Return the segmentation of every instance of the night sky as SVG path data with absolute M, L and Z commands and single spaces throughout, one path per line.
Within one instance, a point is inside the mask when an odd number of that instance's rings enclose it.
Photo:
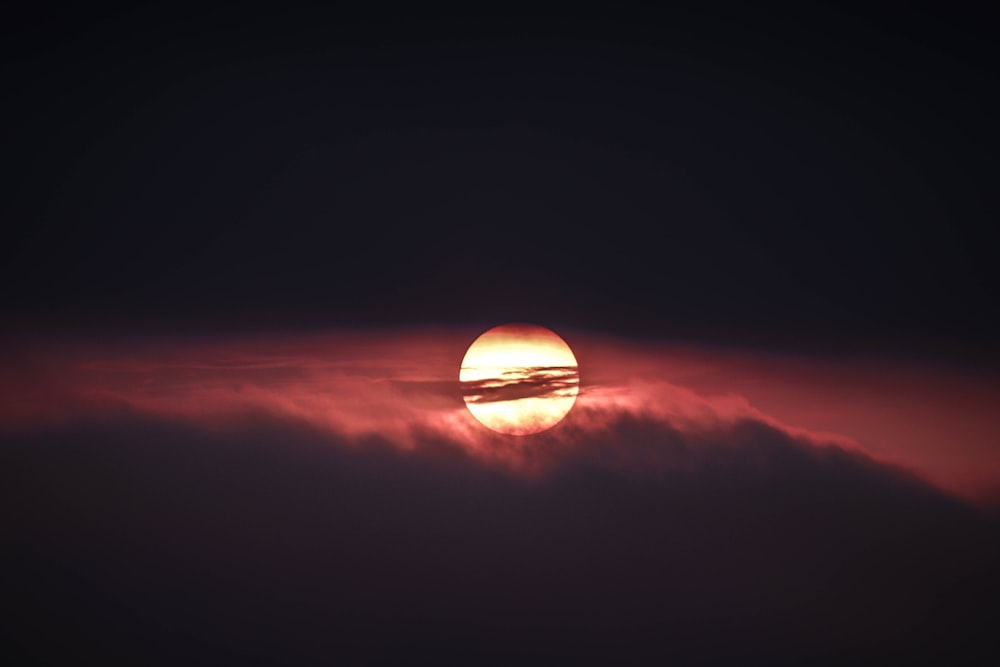
M 997 203 L 1000 91 L 994 16 L 964 8 L 717 5 L 638 12 L 342 10 L 323 5 L 185 7 L 172 3 L 121 9 L 30 7 L 8 14 L 0 28 L 0 221 L 0 501 L 4 648 L 21 664 L 69 664 L 91 659 L 139 664 L 729 664 L 955 660 L 997 647 L 989 621 L 1000 594 L 1000 341 Z M 565 421 L 548 433 L 520 438 L 474 430 L 456 383 L 463 351 L 482 330 L 506 322 L 533 322 L 561 333 L 580 360 L 581 399 Z

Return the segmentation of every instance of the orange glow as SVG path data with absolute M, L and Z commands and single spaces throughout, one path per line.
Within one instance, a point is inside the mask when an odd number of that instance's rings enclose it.
M 466 405 L 474 417 L 485 426 L 497 432 L 513 435 L 528 435 L 547 430 L 562 420 L 574 405 L 579 389 L 578 363 L 572 351 L 558 335 L 545 328 L 528 324 L 507 324 L 490 329 L 475 340 L 469 348 L 463 360 L 459 376 Z

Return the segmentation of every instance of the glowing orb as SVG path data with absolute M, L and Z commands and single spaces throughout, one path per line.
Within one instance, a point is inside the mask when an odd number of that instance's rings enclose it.
M 514 435 L 529 435 L 549 429 L 563 419 L 575 403 L 579 386 L 578 364 L 572 350 L 557 334 L 543 327 L 529 324 L 505 324 L 486 331 L 472 343 L 464 357 L 459 375 L 464 399 L 469 410 L 480 423 L 497 432 Z

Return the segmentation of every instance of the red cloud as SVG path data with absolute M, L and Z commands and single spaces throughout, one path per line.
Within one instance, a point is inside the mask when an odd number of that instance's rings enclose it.
M 939 485 L 972 497 L 982 497 L 1000 484 L 1000 454 L 995 447 L 1000 396 L 995 380 L 943 368 L 877 361 L 849 362 L 705 349 L 630 344 L 586 336 L 566 336 L 580 363 L 581 393 L 571 414 L 553 430 L 524 439 L 491 433 L 474 420 L 465 408 L 457 376 L 461 358 L 476 332 L 429 330 L 405 332 L 127 342 L 115 345 L 45 342 L 10 346 L 10 369 L 0 385 L 0 426 L 8 430 L 69 418 L 111 415 L 126 411 L 218 428 L 262 415 L 301 422 L 357 445 L 373 438 L 409 450 L 436 438 L 455 444 L 482 461 L 521 471 L 533 471 L 574 450 L 574 444 L 604 431 L 612 443 L 622 419 L 648 420 L 685 434 L 722 434 L 742 423 L 759 423 L 816 446 L 863 449 L 872 456 L 904 465 Z

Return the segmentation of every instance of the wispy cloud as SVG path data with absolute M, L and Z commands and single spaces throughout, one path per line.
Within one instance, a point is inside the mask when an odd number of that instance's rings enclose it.
M 458 382 L 459 363 L 473 335 L 464 330 L 162 341 L 134 341 L 108 346 L 79 342 L 8 345 L 12 371 L 0 379 L 0 427 L 8 432 L 54 421 L 134 413 L 221 429 L 264 415 L 305 424 L 355 446 L 374 439 L 411 451 L 434 439 L 455 444 L 479 460 L 513 470 L 535 471 L 574 450 L 576 444 L 601 433 L 612 449 L 626 423 L 660 424 L 664 430 L 702 443 L 707 434 L 724 439 L 740 425 L 757 424 L 813 447 L 846 449 L 905 466 L 946 487 L 963 492 L 1000 487 L 1000 461 L 995 446 L 998 420 L 989 397 L 1000 399 L 996 385 L 977 378 L 911 368 L 875 373 L 870 366 L 700 349 L 637 345 L 580 336 L 572 338 L 581 367 L 532 367 L 502 370 L 472 382 Z M 580 394 L 570 415 L 553 429 L 523 440 L 485 430 L 467 411 L 465 401 L 486 403 L 565 395 L 578 389 Z M 944 441 L 950 427 L 957 440 Z M 924 431 L 936 435 L 935 449 Z

